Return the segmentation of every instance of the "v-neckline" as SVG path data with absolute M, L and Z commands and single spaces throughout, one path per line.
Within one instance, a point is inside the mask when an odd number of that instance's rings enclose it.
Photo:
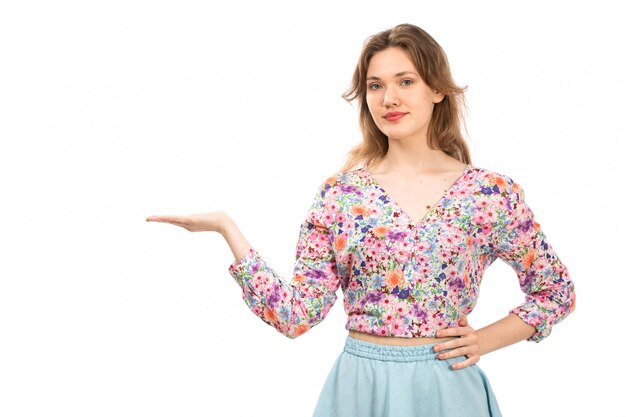
M 363 167 L 362 169 L 366 174 L 369 180 L 370 184 L 378 188 L 381 193 L 402 215 L 406 217 L 407 221 L 415 227 L 418 228 L 423 225 L 429 216 L 441 203 L 449 194 L 450 192 L 460 184 L 462 179 L 466 176 L 472 166 L 471 164 L 467 164 L 464 170 L 446 190 L 440 198 L 424 215 L 417 223 L 412 218 L 387 192 L 372 176 L 371 173 L 367 167 Z

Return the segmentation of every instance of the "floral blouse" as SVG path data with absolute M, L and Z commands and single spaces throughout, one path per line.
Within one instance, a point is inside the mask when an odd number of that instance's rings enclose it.
M 227 269 L 241 287 L 243 300 L 255 314 L 287 337 L 295 338 L 323 320 L 337 298 L 337 291 L 341 286 L 347 318 L 346 329 L 384 336 L 407 337 L 434 337 L 437 330 L 456 326 L 460 316 L 469 314 L 476 304 L 482 277 L 486 268 L 499 257 L 516 271 L 521 290 L 526 294 L 524 302 L 509 311 L 537 330 L 528 340 L 540 341 L 550 334 L 552 327 L 575 309 L 575 292 L 566 267 L 554 251 L 525 201 L 523 188 L 508 176 L 470 165 L 418 224 L 414 222 L 371 176 L 366 167 L 342 172 L 325 180 L 319 188 L 300 228 L 292 280 L 288 281 L 274 271 L 253 247 L 239 262 L 233 262 Z

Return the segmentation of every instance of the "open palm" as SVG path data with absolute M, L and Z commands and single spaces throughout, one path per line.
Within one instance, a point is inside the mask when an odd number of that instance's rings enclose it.
M 160 222 L 172 224 L 183 228 L 191 232 L 208 231 L 214 231 L 219 232 L 224 220 L 225 214 L 223 211 L 213 211 L 215 212 L 193 214 L 189 215 L 154 215 L 146 217 L 146 221 Z

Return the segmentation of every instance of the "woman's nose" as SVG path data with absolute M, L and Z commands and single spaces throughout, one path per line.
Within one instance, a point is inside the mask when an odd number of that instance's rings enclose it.
M 393 107 L 397 107 L 398 105 L 398 99 L 395 88 L 387 88 L 385 92 L 384 98 L 383 101 L 383 105 L 388 108 Z

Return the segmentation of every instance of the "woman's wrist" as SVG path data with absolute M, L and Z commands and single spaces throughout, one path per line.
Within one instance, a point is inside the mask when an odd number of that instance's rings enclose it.
M 476 331 L 479 339 L 480 354 L 483 355 L 499 349 L 527 339 L 535 332 L 535 328 L 522 321 L 517 315 L 511 314 L 498 321 Z
M 225 235 L 234 224 L 234 222 L 230 216 L 226 212 L 222 211 L 220 211 L 220 219 L 218 223 L 217 230 L 215 230 L 223 236 Z
M 235 258 L 237 264 L 250 250 L 251 246 L 245 238 L 232 218 L 223 211 L 223 217 L 218 228 L 219 233 L 223 236 L 230 248 Z

